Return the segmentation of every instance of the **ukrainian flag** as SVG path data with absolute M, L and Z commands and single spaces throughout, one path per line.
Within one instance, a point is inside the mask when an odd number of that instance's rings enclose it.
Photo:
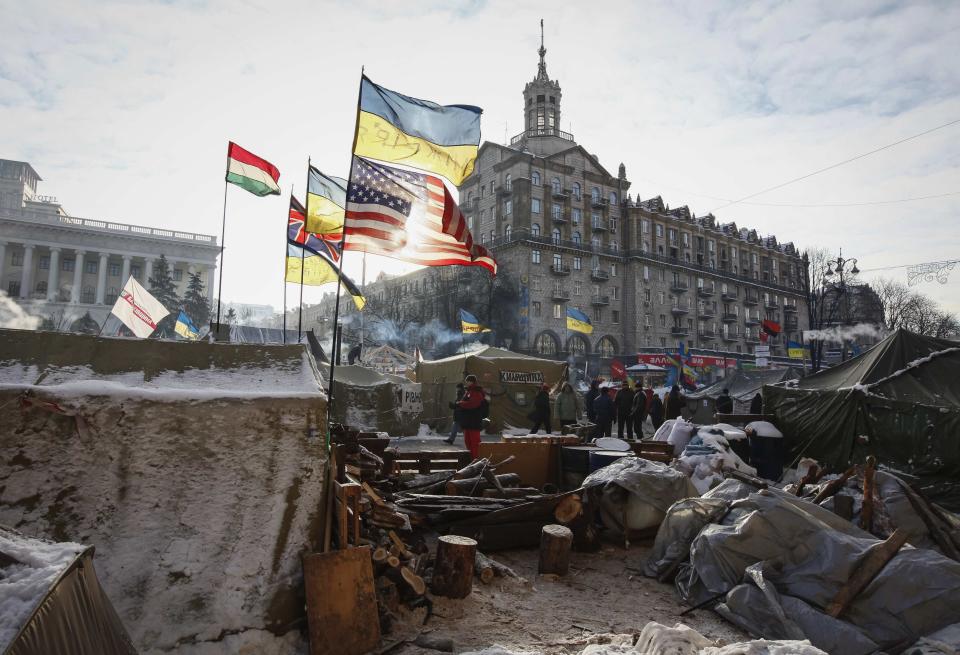
M 458 310 L 461 323 L 461 329 L 463 333 L 486 333 L 491 331 L 490 328 L 481 325 L 478 319 L 471 313 L 462 308 Z
M 788 355 L 790 358 L 803 359 L 807 353 L 806 354 L 807 347 L 800 343 L 788 341 L 787 346 Z
M 340 270 L 338 266 L 324 255 L 315 252 L 289 243 L 286 262 L 285 281 L 289 283 L 302 283 L 308 286 L 319 286 L 337 281 Z M 358 310 L 362 310 L 366 303 L 365 297 L 352 280 L 343 274 L 343 283 Z
M 323 235 L 341 235 L 344 223 L 344 209 L 346 202 L 346 191 L 348 182 L 342 178 L 325 175 L 314 167 L 310 165 L 308 174 L 307 215 L 305 228 L 307 232 Z
M 402 164 L 441 175 L 458 187 L 473 170 L 480 140 L 480 108 L 464 105 L 443 106 L 432 102 L 403 95 L 379 86 L 364 76 L 361 82 L 360 106 L 354 155 L 386 162 Z
M 200 338 L 200 333 L 198 329 L 187 314 L 181 310 L 175 325 L 175 333 L 189 340 L 196 340 Z
M 567 329 L 587 334 L 592 334 L 593 330 L 592 324 L 588 316 L 578 309 L 569 306 L 566 310 L 566 317 Z

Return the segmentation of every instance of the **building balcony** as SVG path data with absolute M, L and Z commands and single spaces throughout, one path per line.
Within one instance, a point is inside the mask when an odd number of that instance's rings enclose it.
M 739 335 L 731 333 L 723 333 L 722 339 L 726 342 L 737 342 L 739 339 Z
M 772 300 L 765 300 L 764 305 L 765 309 L 770 310 L 778 310 L 780 306 L 778 303 Z
M 591 270 L 590 276 L 592 280 L 599 281 L 608 281 L 610 277 L 608 272 L 598 268 Z
M 759 336 L 749 336 L 745 337 L 745 342 L 752 344 L 759 344 L 760 342 Z
M 569 190 L 565 189 L 560 189 L 558 190 L 553 190 L 551 193 L 553 199 L 558 200 L 566 200 L 570 194 Z
M 596 306 L 605 306 L 610 304 L 610 297 L 603 295 L 596 295 L 591 297 L 591 305 Z
M 554 301 L 563 302 L 567 302 L 571 300 L 570 292 L 564 289 L 554 288 L 552 292 L 551 297 Z
M 746 294 L 743 301 L 744 305 L 753 306 L 757 305 L 759 303 L 759 299 L 756 295 Z
M 671 291 L 677 293 L 684 292 L 688 291 L 689 287 L 688 283 L 681 280 L 675 279 L 671 282 L 670 289 Z
M 602 209 L 608 206 L 608 201 L 604 198 L 595 198 L 591 197 L 590 204 L 592 208 Z
M 704 329 L 699 331 L 698 335 L 701 339 L 712 340 L 716 339 L 716 333 L 712 330 L 708 330 Z
M 550 269 L 553 274 L 559 276 L 566 276 L 570 275 L 571 271 L 570 266 L 566 265 L 562 265 L 558 266 L 552 264 Z
M 745 326 L 756 326 L 760 324 L 761 320 L 758 316 L 746 316 L 745 319 Z
M 499 197 L 508 197 L 512 195 L 512 186 L 505 186 L 499 188 L 497 192 Z
M 783 311 L 786 313 L 794 314 L 798 312 L 798 307 L 793 304 L 783 304 Z
M 722 313 L 721 320 L 726 323 L 733 323 L 738 321 L 739 315 L 731 313 Z
M 712 297 L 715 292 L 715 288 L 711 285 L 703 285 L 705 286 L 698 287 L 697 291 L 700 296 L 705 297 Z
M 560 224 L 564 224 L 568 222 L 568 218 L 562 213 L 558 214 L 551 214 L 551 220 L 555 223 Z
M 728 291 L 721 293 L 721 300 L 728 302 L 735 302 L 738 298 L 737 294 Z
M 705 307 L 699 311 L 699 315 L 703 317 L 712 318 L 717 314 L 714 309 Z
M 554 127 L 543 127 L 539 128 L 531 128 L 511 138 L 510 145 L 512 146 L 532 137 L 544 137 L 555 136 L 570 141 L 575 141 L 574 137 L 571 133 L 565 132 Z
M 784 325 L 784 329 L 790 331 L 794 331 L 799 329 L 799 323 L 797 319 L 793 318 L 794 319 L 789 319 L 785 321 Z
M 594 232 L 600 232 L 607 231 L 609 228 L 608 221 L 602 219 L 598 220 L 591 220 L 591 227 Z
M 671 313 L 675 316 L 680 316 L 685 315 L 689 313 L 689 308 L 678 305 L 671 306 Z
M 689 328 L 677 326 L 673 326 L 671 329 L 671 335 L 678 336 L 686 336 L 689 332 Z

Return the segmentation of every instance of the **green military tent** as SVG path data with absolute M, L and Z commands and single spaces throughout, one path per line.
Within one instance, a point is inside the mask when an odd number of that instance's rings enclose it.
M 867 454 L 874 454 L 882 464 L 939 485 L 940 491 L 946 490 L 938 481 L 960 478 L 960 342 L 923 336 L 899 329 L 864 354 L 832 368 L 799 380 L 763 387 L 765 410 L 776 415 L 777 425 L 784 432 L 792 456 L 810 456 L 835 470 L 844 469 L 851 463 L 862 463 Z
M 479 383 L 487 392 L 490 398 L 490 430 L 501 430 L 505 423 L 522 428 L 532 425 L 527 416 L 532 410 L 533 398 L 541 384 L 547 384 L 553 390 L 567 375 L 567 363 L 533 357 L 489 346 L 479 350 L 432 361 L 417 362 L 416 379 L 422 385 L 423 403 L 423 420 L 435 426 L 448 425 L 453 415 L 447 404 L 456 398 L 456 385 L 468 374 L 476 375 Z
M 760 392 L 763 386 L 799 378 L 802 370 L 798 367 L 784 367 L 743 370 L 739 369 L 731 369 L 725 377 L 711 385 L 685 395 L 687 405 L 685 415 L 689 414 L 689 420 L 696 423 L 707 424 L 712 423 L 715 410 L 715 401 L 722 393 L 727 388 L 734 404 L 734 413 L 749 414 L 751 402 L 756 393 Z

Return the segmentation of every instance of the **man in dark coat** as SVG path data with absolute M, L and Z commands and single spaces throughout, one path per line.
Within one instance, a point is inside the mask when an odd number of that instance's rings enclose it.
M 719 414 L 732 414 L 734 406 L 732 398 L 729 394 L 729 388 L 724 388 L 720 396 L 718 396 L 715 402 L 715 411 Z
M 530 415 L 531 419 L 534 423 L 530 433 L 537 434 L 541 424 L 548 435 L 552 432 L 551 421 L 551 413 L 549 393 L 549 387 L 543 384 L 534 399 L 534 408 Z
M 362 347 L 360 344 L 356 344 L 348 353 L 348 365 L 361 364 L 361 355 Z
M 483 427 L 484 411 L 484 405 L 487 401 L 483 388 L 479 385 L 475 375 L 468 375 L 465 379 L 466 391 L 463 398 L 456 404 L 461 411 L 461 424 L 463 428 L 465 445 L 470 452 L 472 458 L 476 459 L 479 455 L 479 447 L 481 440 L 481 431 Z
M 660 396 L 654 393 L 651 401 L 649 414 L 655 431 L 659 429 L 664 422 L 664 408 Z
M 647 414 L 647 396 L 641 387 L 636 392 L 634 396 L 633 405 L 631 411 L 631 417 L 636 438 L 643 439 L 643 426 L 645 422 Z
M 616 393 L 614 401 L 616 412 L 618 431 L 618 438 L 624 439 L 624 428 L 626 427 L 627 438 L 632 440 L 634 436 L 633 423 L 631 419 L 631 414 L 633 406 L 634 392 L 629 387 L 629 383 L 624 381 L 621 387 Z
M 597 438 L 605 436 L 607 437 L 611 436 L 612 424 L 615 413 L 615 407 L 614 402 L 606 388 L 599 389 L 599 393 L 593 402 L 593 407 L 596 426 L 592 437 Z
M 600 393 L 598 380 L 593 380 L 591 383 L 590 388 L 585 395 L 585 408 L 589 421 L 595 423 L 595 413 L 593 407 L 594 401 Z
M 757 392 L 751 401 L 750 409 L 750 413 L 753 414 L 759 415 L 763 414 L 763 399 L 761 393 Z
M 453 444 L 458 433 L 461 429 L 462 410 L 459 408 L 458 404 L 463 398 L 465 394 L 465 388 L 463 383 L 456 384 L 456 400 L 450 403 L 450 408 L 453 409 L 453 421 L 450 434 L 446 442 L 449 444 Z
M 667 420 L 680 418 L 682 414 L 682 407 L 684 402 L 684 398 L 680 392 L 678 385 L 674 384 L 672 387 L 667 400 L 665 411 L 665 416 Z

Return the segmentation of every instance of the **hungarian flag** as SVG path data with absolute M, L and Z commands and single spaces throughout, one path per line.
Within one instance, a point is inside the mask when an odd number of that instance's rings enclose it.
M 778 335 L 782 330 L 781 326 L 778 322 L 770 320 L 763 320 L 761 325 L 764 332 L 770 335 Z
M 121 292 L 111 312 L 115 316 L 138 337 L 143 338 L 149 337 L 155 330 L 159 322 L 168 315 L 169 311 L 131 276 Z
M 232 142 L 229 142 L 226 181 L 235 184 L 257 196 L 280 195 L 280 189 L 278 183 L 280 172 L 273 164 L 253 154 Z

